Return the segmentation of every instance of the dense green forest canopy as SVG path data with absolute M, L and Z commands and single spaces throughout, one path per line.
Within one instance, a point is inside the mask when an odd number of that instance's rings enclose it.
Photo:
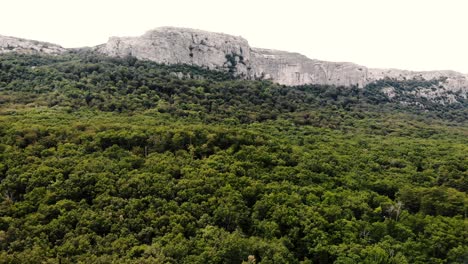
M 430 81 L 410 80 L 400 82 L 388 79 L 374 83 L 362 89 L 314 85 L 287 87 L 264 81 L 239 80 L 228 74 L 185 65 L 161 65 L 132 58 L 108 58 L 85 52 L 55 56 L 6 54 L 0 56 L 0 263 L 396 263 L 466 263 L 468 248 L 467 202 L 468 132 L 466 99 L 449 105 L 407 95 L 403 91 L 434 85 Z M 396 89 L 397 97 L 390 100 L 380 89 L 390 85 Z M 416 104 L 400 104 L 398 100 L 412 101 Z

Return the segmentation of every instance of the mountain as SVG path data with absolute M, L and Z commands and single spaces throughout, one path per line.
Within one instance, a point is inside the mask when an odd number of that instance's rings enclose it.
M 468 98 L 468 76 L 454 71 L 410 71 L 406 70 L 369 68 L 357 64 L 346 62 L 331 62 L 312 59 L 298 53 L 258 48 L 251 47 L 246 39 L 236 36 L 193 29 L 170 27 L 161 27 L 147 32 L 143 35 L 138 37 L 111 37 L 107 43 L 86 49 L 108 56 L 121 58 L 130 56 L 142 60 L 147 60 L 164 64 L 184 64 L 202 67 L 211 70 L 224 71 L 241 78 L 253 80 L 269 80 L 286 86 L 315 85 L 327 85 L 362 88 L 378 82 L 382 92 L 390 99 L 406 104 L 415 102 L 400 99 L 403 97 L 414 97 L 444 104 L 464 101 Z M 10 37 L 0 36 L 0 53 L 12 52 L 29 53 L 63 54 L 81 49 L 65 49 L 58 45 L 36 41 Z
M 228 56 L 212 47 L 200 52 L 192 45 L 194 60 L 222 67 L 225 59 L 235 63 L 217 71 L 182 63 L 183 55 L 177 62 L 174 45 L 186 46 L 176 36 L 171 43 L 164 38 L 154 47 L 149 40 L 137 47 L 158 58 L 157 47 L 167 53 L 165 64 L 155 62 L 136 54 L 137 39 L 128 49 L 131 54 L 99 54 L 107 47 L 67 50 L 43 43 L 8 38 L 7 52 L 0 55 L 0 264 L 33 263 L 182 263 L 258 263 L 324 264 L 333 263 L 466 263 L 467 238 L 466 207 L 468 194 L 468 106 L 467 101 L 452 93 L 457 102 L 442 105 L 417 94 L 425 91 L 437 93 L 439 80 L 384 78 L 361 87 L 311 84 L 296 86 L 281 85 L 270 81 L 235 78 L 238 69 L 248 72 L 261 66 L 272 72 L 278 64 L 265 65 L 257 56 L 266 61 L 287 57 L 307 60 L 302 55 L 254 49 L 241 41 L 228 50 L 240 53 L 237 45 L 243 45 L 242 56 Z M 441 71 L 439 78 L 452 73 Z
M 201 66 L 209 69 L 230 71 L 236 75 L 249 79 L 266 79 L 289 86 L 312 84 L 343 86 L 354 86 L 363 87 L 368 84 L 386 78 L 401 80 L 416 79 L 427 80 L 442 79 L 438 88 L 453 92 L 460 91 L 466 96 L 468 89 L 468 76 L 463 74 L 451 71 L 423 71 L 419 72 L 393 69 L 382 69 L 370 68 L 352 63 L 342 62 L 330 62 L 311 59 L 298 53 L 256 48 L 251 47 L 246 39 L 225 34 L 185 28 L 163 27 L 151 30 L 139 37 L 113 37 L 105 44 L 97 47 L 97 51 L 107 55 L 123 57 L 128 56 L 169 64 L 188 64 Z

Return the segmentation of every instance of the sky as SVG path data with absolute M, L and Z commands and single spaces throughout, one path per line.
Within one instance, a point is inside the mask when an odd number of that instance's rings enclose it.
M 62 0 L 0 0 L 0 35 L 12 36 L 51 42 L 67 47 L 92 46 L 105 43 L 110 36 L 138 36 L 151 29 L 163 26 L 173 26 L 193 28 L 236 35 L 246 38 L 251 46 L 297 52 L 301 53 L 311 58 L 330 61 L 352 62 L 371 67 L 416 70 L 455 70 L 468 74 L 468 0 L 264 0 Z

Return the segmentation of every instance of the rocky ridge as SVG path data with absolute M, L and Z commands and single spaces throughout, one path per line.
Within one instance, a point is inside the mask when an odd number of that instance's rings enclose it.
M 5 53 L 13 52 L 25 54 L 43 53 L 50 54 L 61 54 L 67 52 L 67 49 L 55 44 L 50 43 L 24 39 L 0 35 L 0 54 Z
M 111 37 L 107 43 L 95 48 L 99 52 L 107 55 L 122 57 L 129 56 L 154 61 L 160 63 L 175 64 L 179 63 L 195 65 L 214 70 L 223 70 L 231 72 L 238 76 L 249 79 L 267 79 L 282 84 L 290 86 L 309 84 L 314 84 L 363 87 L 368 84 L 386 78 L 401 80 L 417 79 L 426 80 L 441 79 L 440 85 L 436 88 L 441 91 L 432 94 L 424 93 L 429 97 L 448 92 L 457 92 L 466 98 L 468 90 L 468 76 L 454 71 L 412 71 L 393 69 L 377 69 L 346 62 L 332 62 L 310 59 L 303 55 L 296 53 L 250 47 L 247 40 L 243 38 L 225 34 L 185 28 L 164 27 L 151 30 L 139 37 Z
M 213 70 L 227 71 L 236 76 L 248 79 L 264 79 L 290 86 L 310 84 L 363 87 L 371 83 L 388 78 L 401 81 L 408 80 L 419 80 L 426 81 L 437 80 L 432 87 L 423 87 L 407 92 L 430 99 L 443 98 L 442 102 L 453 102 L 460 98 L 467 98 L 468 90 L 468 75 L 452 71 L 412 71 L 393 69 L 375 69 L 348 62 L 331 62 L 312 59 L 298 53 L 257 48 L 251 47 L 246 39 L 236 36 L 193 29 L 170 27 L 161 27 L 147 32 L 143 35 L 138 37 L 111 37 L 107 43 L 91 48 L 94 51 L 105 55 L 119 57 L 133 56 L 139 59 L 168 64 L 186 64 L 199 66 Z M 60 46 L 44 42 L 0 36 L 0 53 L 10 52 L 60 54 L 69 51 Z M 386 87 L 382 90 L 390 99 L 394 94 L 394 87 Z

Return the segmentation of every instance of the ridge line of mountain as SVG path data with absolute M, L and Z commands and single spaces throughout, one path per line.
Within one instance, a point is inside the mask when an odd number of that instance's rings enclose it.
M 437 96 L 441 93 L 459 92 L 463 97 L 467 98 L 468 86 L 468 75 L 451 70 L 437 71 L 415 71 L 396 69 L 390 69 L 370 68 L 350 62 L 330 62 L 309 58 L 299 53 L 251 47 L 245 38 L 222 33 L 216 33 L 197 29 L 170 27 L 160 27 L 149 31 L 141 36 L 133 37 L 110 37 L 108 42 L 91 48 L 95 52 L 110 56 L 121 57 L 132 56 L 140 59 L 169 64 L 185 64 L 194 65 L 213 70 L 227 71 L 236 76 L 247 79 L 264 79 L 288 86 L 293 86 L 309 84 L 364 87 L 370 83 L 387 78 L 403 81 L 415 79 L 424 81 L 431 80 L 440 80 L 439 91 L 431 96 Z M 55 44 L 0 35 L 0 53 L 12 52 L 29 53 L 62 54 L 74 49 L 67 49 Z

